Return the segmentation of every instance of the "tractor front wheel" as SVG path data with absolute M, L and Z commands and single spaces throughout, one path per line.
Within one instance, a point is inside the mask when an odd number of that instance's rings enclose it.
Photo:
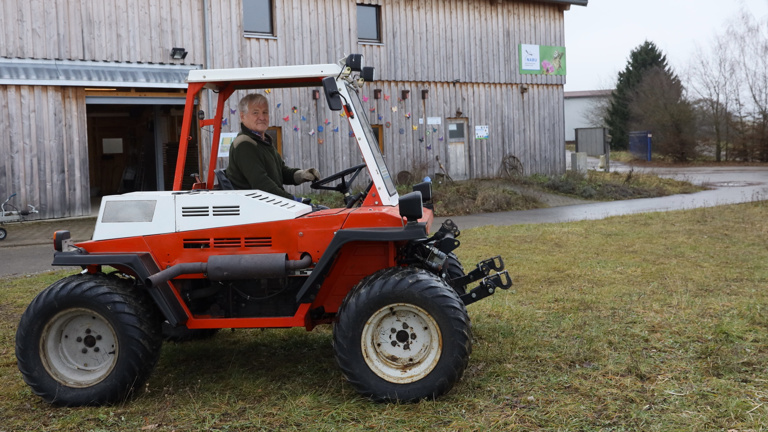
M 348 295 L 338 313 L 339 320 L 334 327 L 334 347 L 337 361 L 345 377 L 359 393 L 376 401 L 410 402 L 428 398 L 433 399 L 449 391 L 461 377 L 467 365 L 472 348 L 470 321 L 463 303 L 454 290 L 439 277 L 422 269 L 400 267 L 383 270 L 361 281 Z
M 162 343 L 159 314 L 144 290 L 131 285 L 130 281 L 103 275 L 80 274 L 65 278 L 51 285 L 34 299 L 22 316 L 16 335 L 16 354 L 19 368 L 25 381 L 35 393 L 50 403 L 67 406 L 98 405 L 122 401 L 143 384 L 158 360 Z

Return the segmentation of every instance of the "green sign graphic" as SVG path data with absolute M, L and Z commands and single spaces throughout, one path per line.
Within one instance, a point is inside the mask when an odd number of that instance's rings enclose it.
M 519 44 L 519 73 L 524 74 L 557 75 L 566 75 L 566 61 L 565 57 L 566 51 L 565 47 L 553 46 L 545 46 L 525 44 Z

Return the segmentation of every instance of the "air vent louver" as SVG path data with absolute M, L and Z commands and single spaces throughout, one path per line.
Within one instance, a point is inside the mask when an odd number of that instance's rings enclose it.
M 187 207 L 182 207 L 182 217 L 194 217 L 209 216 L 209 207 L 205 206 L 189 206 Z

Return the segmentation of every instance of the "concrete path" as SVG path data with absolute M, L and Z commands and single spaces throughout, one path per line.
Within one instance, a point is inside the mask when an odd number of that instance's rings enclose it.
M 668 211 L 768 200 L 768 167 L 693 167 L 689 168 L 634 168 L 636 172 L 654 173 L 660 176 L 685 180 L 695 184 L 708 186 L 714 189 L 691 194 L 674 195 L 665 197 L 607 202 L 598 202 L 530 210 L 449 217 L 462 229 L 488 225 L 507 225 L 541 223 L 556 223 L 580 220 L 594 220 L 614 216 L 647 212 Z M 436 218 L 436 227 L 446 218 Z

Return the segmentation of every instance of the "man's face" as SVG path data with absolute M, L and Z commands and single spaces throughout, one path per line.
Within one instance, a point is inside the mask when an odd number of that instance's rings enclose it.
M 263 103 L 258 103 L 254 104 L 250 104 L 246 113 L 241 112 L 240 115 L 241 122 L 248 128 L 252 130 L 263 134 L 269 128 L 269 110 L 267 104 Z

